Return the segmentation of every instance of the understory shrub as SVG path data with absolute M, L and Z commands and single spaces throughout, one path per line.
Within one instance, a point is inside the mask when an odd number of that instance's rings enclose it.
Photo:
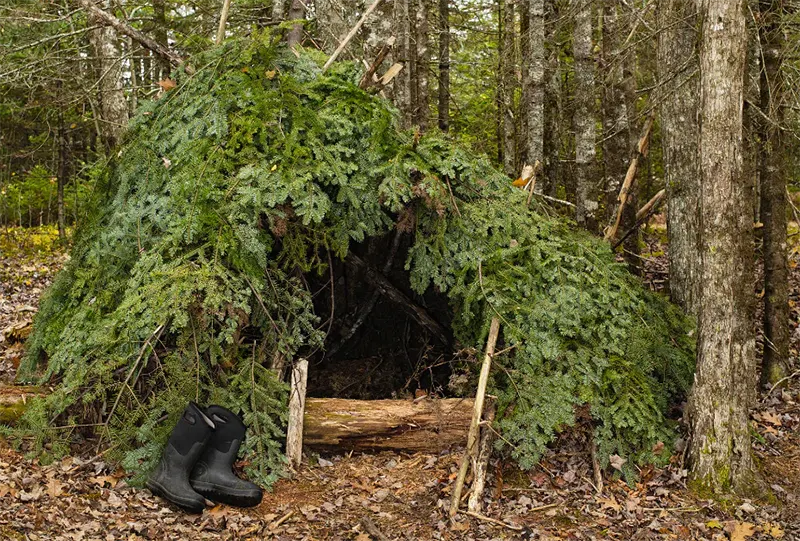
M 88 423 L 108 441 L 113 455 L 140 479 L 156 462 L 169 431 L 188 400 L 219 403 L 242 411 L 250 430 L 244 451 L 253 477 L 268 485 L 281 471 L 287 388 L 269 368 L 273 359 L 310 355 L 324 346 L 324 336 L 304 275 L 325 272 L 331 258 L 345 258 L 352 244 L 400 227 L 414 236 L 406 263 L 411 286 L 420 293 L 432 286 L 449 297 L 454 316 L 453 331 L 461 345 L 482 349 L 492 316 L 501 317 L 503 348 L 493 382 L 503 413 L 498 424 L 510 454 L 529 468 L 558 431 L 574 422 L 577 408 L 588 405 L 602 462 L 617 453 L 633 463 L 654 460 L 651 448 L 672 436 L 664 414 L 670 400 L 686 391 L 693 369 L 690 324 L 673 305 L 647 290 L 616 261 L 608 246 L 535 203 L 528 207 L 525 195 L 488 163 L 436 134 L 422 136 L 397 130 L 395 110 L 384 100 L 358 88 L 359 67 L 341 62 L 323 75 L 316 53 L 293 54 L 266 33 L 229 43 L 194 60 L 194 74 L 178 73 L 179 86 L 140 108 L 116 157 L 96 170 L 95 208 L 77 233 L 71 260 L 43 299 L 20 375 L 54 384 L 54 392 L 28 409 L 23 426 L 39 445 L 63 452 L 66 436 Z

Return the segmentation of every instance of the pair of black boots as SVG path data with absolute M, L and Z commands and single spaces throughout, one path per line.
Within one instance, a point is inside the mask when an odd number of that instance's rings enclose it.
M 164 450 L 160 463 L 147 482 L 147 487 L 154 493 L 191 512 L 201 513 L 206 505 L 205 499 L 241 507 L 253 507 L 261 501 L 262 491 L 256 484 L 241 479 L 234 475 L 232 468 L 247 428 L 238 416 L 224 407 L 213 405 L 203 411 L 192 401 L 187 407 L 174 429 Z

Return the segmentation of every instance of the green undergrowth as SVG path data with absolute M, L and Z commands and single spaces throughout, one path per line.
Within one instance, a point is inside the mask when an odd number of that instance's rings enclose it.
M 70 262 L 44 297 L 20 375 L 53 383 L 55 391 L 28 410 L 23 427 L 41 448 L 56 449 L 80 425 L 89 424 L 110 443 L 110 453 L 141 478 L 154 464 L 172 426 L 188 400 L 220 403 L 242 412 L 250 430 L 244 450 L 253 477 L 267 484 L 281 472 L 287 389 L 268 368 L 272 359 L 312 354 L 324 345 L 324 335 L 303 275 L 327 272 L 329 257 L 345 258 L 352 244 L 402 226 L 414 239 L 406 264 L 411 285 L 419 293 L 431 287 L 448 294 L 454 315 L 454 334 L 461 345 L 482 349 L 493 315 L 502 319 L 502 346 L 492 384 L 500 397 L 502 442 L 523 467 L 531 467 L 557 431 L 574 423 L 578 406 L 589 405 L 602 463 L 615 453 L 628 458 L 628 465 L 656 459 L 650 449 L 673 436 L 664 415 L 670 400 L 686 391 L 693 368 L 689 322 L 669 303 L 648 291 L 616 262 L 608 246 L 534 204 L 528 208 L 524 194 L 488 163 L 436 134 L 420 137 L 396 130 L 396 113 L 384 100 L 359 89 L 360 67 L 342 62 L 323 75 L 320 58 L 306 51 L 298 56 L 272 43 L 268 33 L 233 42 L 194 60 L 195 73 L 178 75 L 179 87 L 139 110 L 117 157 L 96 169 L 95 211 L 77 233 Z

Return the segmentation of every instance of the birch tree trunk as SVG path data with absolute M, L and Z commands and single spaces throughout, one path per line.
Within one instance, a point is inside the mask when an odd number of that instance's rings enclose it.
M 743 492 L 751 488 L 754 477 L 748 410 L 755 398 L 755 340 L 752 322 L 753 250 L 752 218 L 746 182 L 742 175 L 742 116 L 746 45 L 744 1 L 701 0 L 702 36 L 700 46 L 700 217 L 700 282 L 697 367 L 688 410 L 691 433 L 688 456 L 693 480 L 697 487 L 719 493 L 732 490 Z
M 439 53 L 438 108 L 438 126 L 443 132 L 447 132 L 449 128 L 449 110 L 450 98 L 449 94 L 450 80 L 450 52 L 449 45 L 450 41 L 449 16 L 449 0 L 439 0 Z
M 597 183 L 595 163 L 596 125 L 595 74 L 592 39 L 592 10 L 591 3 L 580 0 L 572 0 L 575 17 L 573 36 L 573 47 L 575 82 L 575 103 L 574 118 L 575 140 L 575 161 L 576 221 L 581 226 L 591 231 L 597 231 L 597 214 L 598 207 L 596 187 Z
M 544 40 L 544 0 L 527 0 L 528 16 L 528 25 L 526 34 L 528 45 L 527 54 L 523 61 L 525 65 L 525 76 L 527 128 L 526 134 L 527 150 L 527 163 L 533 165 L 538 161 L 543 163 L 544 135 L 544 63 L 545 59 Z M 542 185 L 539 181 L 536 186 L 536 191 L 541 193 Z
M 115 31 L 103 21 L 90 14 L 91 25 L 104 25 L 90 32 L 90 40 L 97 62 L 97 72 L 100 79 L 98 86 L 100 98 L 101 131 L 107 148 L 113 148 L 119 141 L 127 125 L 128 119 L 128 105 L 125 97 L 121 74 L 121 56 L 117 41 L 117 36 Z M 108 0 L 104 5 L 105 10 L 110 11 L 111 6 Z
M 761 377 L 762 383 L 775 383 L 788 374 L 789 329 L 789 297 L 787 251 L 786 190 L 786 166 L 784 136 L 780 127 L 784 125 L 784 83 L 781 69 L 785 46 L 783 30 L 780 25 L 784 13 L 783 0 L 761 0 L 759 4 L 760 26 L 759 30 L 763 62 L 760 79 L 760 109 L 770 118 L 761 120 L 759 162 L 761 187 L 760 214 L 763 225 L 764 293 L 764 347 Z
M 661 132 L 665 179 L 668 199 L 667 224 L 669 247 L 669 283 L 671 299 L 689 313 L 696 315 L 699 258 L 697 242 L 698 229 L 699 163 L 698 149 L 699 131 L 697 116 L 699 101 L 699 81 L 696 53 L 697 34 L 696 25 L 696 5 L 694 0 L 662 0 L 658 7 L 658 24 L 659 32 L 657 60 L 661 90 Z

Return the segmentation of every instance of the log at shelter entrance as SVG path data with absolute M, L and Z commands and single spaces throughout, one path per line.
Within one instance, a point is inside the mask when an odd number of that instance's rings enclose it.
M 268 31 L 244 39 L 232 40 L 193 60 L 192 74 L 177 72 L 177 87 L 141 107 L 114 158 L 90 171 L 97 180 L 92 213 L 81 226 L 69 262 L 43 300 L 19 379 L 52 385 L 53 392 L 31 401 L 17 428 L 37 436 L 29 440 L 45 452 L 67 448 L 76 430 L 54 428 L 84 426 L 110 444 L 109 456 L 143 479 L 152 468 L 171 429 L 189 399 L 241 411 L 249 430 L 243 449 L 252 478 L 268 485 L 283 471 L 289 371 L 295 359 L 307 359 L 309 410 L 321 399 L 395 399 L 411 408 L 421 396 L 455 399 L 473 396 L 491 319 L 501 321 L 487 389 L 498 398 L 494 425 L 508 454 L 524 468 L 531 467 L 559 431 L 578 422 L 590 422 L 602 466 L 615 454 L 626 458 L 630 474 L 637 463 L 659 460 L 651 449 L 675 436 L 666 417 L 670 404 L 684 396 L 693 372 L 691 324 L 675 306 L 648 290 L 616 261 L 607 243 L 575 229 L 541 199 L 512 187 L 507 177 L 442 134 L 398 130 L 396 111 L 384 99 L 358 87 L 362 69 L 351 63 L 335 63 L 325 72 L 316 55 L 279 46 Z M 353 410 L 349 426 L 365 423 Z

